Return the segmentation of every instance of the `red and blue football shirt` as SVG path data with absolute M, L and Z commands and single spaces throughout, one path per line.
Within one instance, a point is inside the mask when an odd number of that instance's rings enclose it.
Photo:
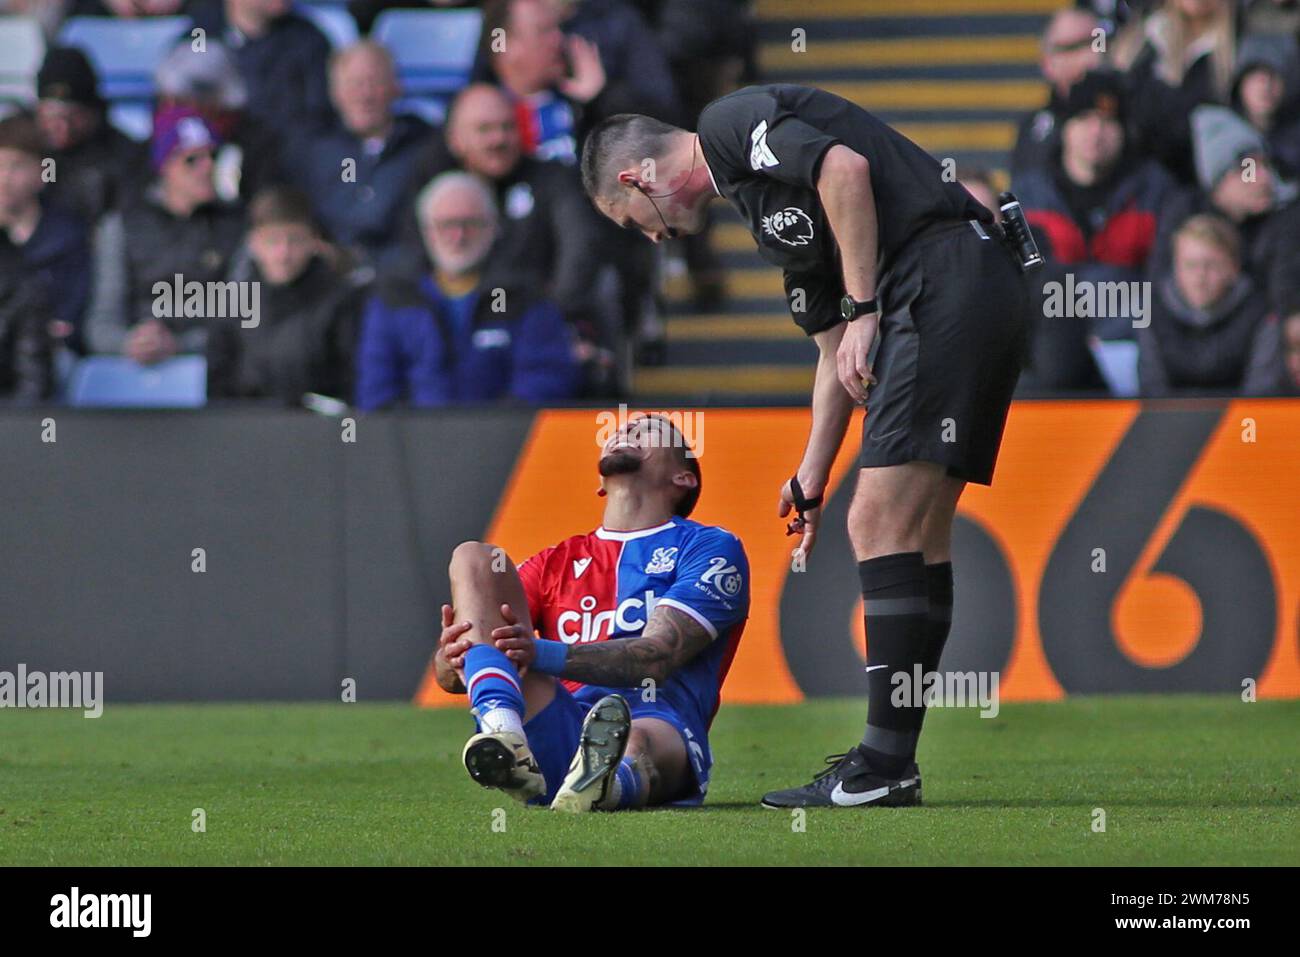
M 691 616 L 714 638 L 710 645 L 653 691 L 653 700 L 670 705 L 702 744 L 718 706 L 720 690 L 740 640 L 749 607 L 749 569 L 743 546 L 737 537 L 725 529 L 675 517 L 662 525 L 633 531 L 612 531 L 601 527 L 587 534 L 572 537 L 529 558 L 518 566 L 534 628 L 543 637 L 575 645 L 640 636 L 655 606 L 662 604 Z M 617 689 L 632 701 L 645 701 L 647 688 Z M 582 683 L 564 680 L 564 686 L 582 698 Z

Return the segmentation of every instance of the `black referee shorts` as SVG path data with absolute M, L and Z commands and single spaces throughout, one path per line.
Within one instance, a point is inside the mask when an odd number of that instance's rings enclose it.
M 993 234 L 964 222 L 937 226 L 911 242 L 895 259 L 878 292 L 882 306 L 879 345 L 873 368 L 878 383 L 869 392 L 862 439 L 861 468 L 891 466 L 918 460 L 944 464 L 949 475 L 985 486 L 991 482 L 1011 399 L 1027 357 L 1030 301 L 1026 280 L 1007 247 Z

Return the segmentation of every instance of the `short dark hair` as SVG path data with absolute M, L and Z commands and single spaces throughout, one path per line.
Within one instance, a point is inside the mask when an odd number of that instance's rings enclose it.
M 692 513 L 698 502 L 702 491 L 702 476 L 698 458 L 694 450 L 689 446 L 682 433 L 668 416 L 661 414 L 653 414 L 646 416 L 664 424 L 671 432 L 671 446 L 676 452 L 680 463 L 697 478 L 695 486 L 684 491 L 674 507 L 674 514 L 679 517 L 686 518 Z
M 588 134 L 584 143 L 580 165 L 583 188 L 593 201 L 612 185 L 608 178 L 612 170 L 662 155 L 668 144 L 668 140 L 678 129 L 671 125 L 645 115 L 624 113 L 614 115 L 597 124 Z
M 696 485 L 692 488 L 687 489 L 678 501 L 674 509 L 674 514 L 683 518 L 688 518 L 698 503 L 702 490 L 702 477 L 699 462 L 693 450 L 682 445 L 678 447 L 683 464 L 696 478 Z
M 25 153 L 39 160 L 43 159 L 46 154 L 44 143 L 38 124 L 30 114 L 23 112 L 9 116 L 0 121 L 0 149 L 10 149 Z
M 249 228 L 254 229 L 269 225 L 303 225 L 315 232 L 321 232 L 313 214 L 310 201 L 305 194 L 293 187 L 267 187 L 257 193 L 250 203 L 248 214 Z

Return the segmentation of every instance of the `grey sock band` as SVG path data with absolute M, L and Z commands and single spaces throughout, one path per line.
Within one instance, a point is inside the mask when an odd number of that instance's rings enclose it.
M 867 724 L 862 741 L 864 747 L 888 755 L 909 757 L 914 754 L 920 731 L 896 731 Z

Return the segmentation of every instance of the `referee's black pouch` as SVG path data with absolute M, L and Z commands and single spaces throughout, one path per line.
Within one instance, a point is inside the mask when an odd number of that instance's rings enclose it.
M 1022 271 L 1026 273 L 1043 265 L 1044 261 L 1018 199 L 1011 192 L 1003 192 L 999 197 L 1000 210 L 1002 215 L 1000 234 L 1003 241 L 1013 253 Z

